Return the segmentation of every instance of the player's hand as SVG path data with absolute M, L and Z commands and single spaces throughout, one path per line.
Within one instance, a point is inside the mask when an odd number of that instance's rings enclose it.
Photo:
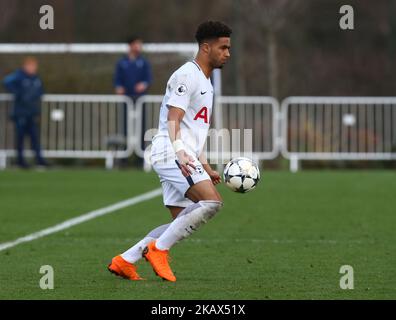
M 191 175 L 191 168 L 195 170 L 194 159 L 194 158 L 186 153 L 185 150 L 181 150 L 176 153 L 177 159 L 178 157 L 178 162 L 177 162 L 179 167 L 182 172 L 183 176 L 187 177 L 187 176 Z
M 218 185 L 217 184 L 221 183 L 221 178 L 218 172 L 217 171 L 211 170 L 208 174 L 210 177 L 214 185 Z

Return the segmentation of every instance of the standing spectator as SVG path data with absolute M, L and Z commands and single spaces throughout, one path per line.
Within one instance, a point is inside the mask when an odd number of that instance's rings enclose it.
M 3 79 L 3 84 L 7 91 L 14 95 L 14 103 L 10 118 L 15 123 L 17 156 L 17 164 L 22 168 L 29 168 L 23 156 L 24 143 L 24 139 L 27 134 L 30 138 L 32 148 L 35 153 L 37 165 L 44 166 L 48 166 L 41 154 L 41 149 L 39 141 L 39 137 L 38 124 L 40 113 L 41 97 L 44 92 L 42 82 L 37 74 L 38 68 L 38 62 L 36 58 L 32 57 L 27 57 L 23 62 L 22 68 L 7 76 Z
M 149 62 L 141 55 L 142 49 L 142 41 L 140 37 L 134 36 L 129 38 L 128 42 L 129 48 L 128 54 L 123 57 L 117 62 L 114 77 L 114 83 L 115 93 L 117 94 L 129 96 L 134 102 L 141 96 L 147 93 L 147 91 L 152 81 L 151 67 Z M 141 122 L 142 120 L 141 145 L 142 149 L 144 149 L 145 118 L 145 111 L 143 109 Z M 124 109 L 124 128 L 123 133 L 126 138 L 127 128 L 127 119 L 126 106 Z M 126 164 L 126 159 L 121 163 Z M 138 164 L 142 164 L 142 161 L 138 161 Z
M 129 46 L 128 54 L 120 59 L 117 63 L 115 71 L 114 84 L 116 94 L 120 94 L 129 96 L 135 101 L 137 98 L 146 93 L 152 80 L 151 71 L 151 67 L 149 63 L 145 58 L 141 56 L 142 48 L 142 40 L 138 37 L 135 36 L 130 38 L 128 42 Z

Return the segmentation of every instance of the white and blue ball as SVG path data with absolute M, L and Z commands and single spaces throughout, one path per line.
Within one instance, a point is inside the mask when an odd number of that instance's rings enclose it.
M 239 157 L 231 160 L 225 167 L 223 174 L 223 178 L 226 185 L 228 187 L 235 192 L 245 193 L 250 191 L 254 189 L 257 185 L 260 179 L 260 172 L 258 166 L 251 159 L 243 157 Z

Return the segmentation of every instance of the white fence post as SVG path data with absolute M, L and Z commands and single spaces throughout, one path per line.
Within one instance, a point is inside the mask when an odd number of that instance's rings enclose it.
M 293 174 L 294 173 L 298 172 L 299 168 L 299 160 L 297 155 L 292 155 L 290 158 L 290 170 Z
M 5 170 L 7 166 L 7 155 L 4 153 L 0 153 L 0 170 Z
M 107 153 L 107 154 L 105 158 L 105 167 L 108 171 L 109 170 L 113 169 L 114 165 L 114 157 L 112 153 L 111 152 Z

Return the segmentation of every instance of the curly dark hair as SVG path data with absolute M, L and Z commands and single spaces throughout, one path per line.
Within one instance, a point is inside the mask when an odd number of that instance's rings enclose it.
M 204 40 L 208 40 L 215 39 L 221 37 L 230 37 L 232 30 L 230 27 L 219 21 L 208 21 L 201 23 L 198 27 L 195 36 L 195 37 L 198 43 L 200 44 L 204 42 Z

